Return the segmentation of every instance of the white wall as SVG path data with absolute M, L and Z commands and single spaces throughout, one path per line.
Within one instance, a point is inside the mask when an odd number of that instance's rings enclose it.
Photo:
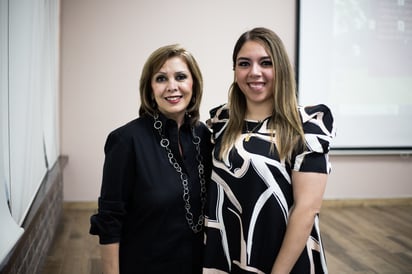
M 61 153 L 69 156 L 69 162 L 64 171 L 64 193 L 66 201 L 95 201 L 99 194 L 103 161 L 103 147 L 106 136 L 111 130 L 136 117 L 139 103 L 138 92 L 138 83 L 142 66 L 149 54 L 158 47 L 177 42 L 187 47 L 196 57 L 203 72 L 205 83 L 205 92 L 201 112 L 202 120 L 206 119 L 209 108 L 226 101 L 227 91 L 233 75 L 231 60 L 232 49 L 238 36 L 246 30 L 256 26 L 266 26 L 276 31 L 284 42 L 294 64 L 295 58 L 296 28 L 295 1 L 270 0 L 248 1 L 243 0 L 205 1 L 179 0 L 175 1 L 159 0 L 154 1 L 110 0 L 62 0 L 62 7 L 61 112 Z M 330 178 L 326 198 L 352 198 L 411 197 L 412 159 L 389 156 L 332 156 L 334 171 Z

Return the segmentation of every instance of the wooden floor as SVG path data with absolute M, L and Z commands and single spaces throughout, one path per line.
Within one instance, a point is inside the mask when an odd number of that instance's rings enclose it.
M 412 273 L 412 205 L 392 205 L 388 206 L 374 206 L 324 207 L 321 212 L 320 223 L 327 259 L 330 274 L 359 273 L 365 274 L 380 273 L 385 274 Z M 93 210 L 65 208 L 63 220 L 57 232 L 56 237 L 46 261 L 42 274 L 94 274 L 101 273 L 99 258 L 98 238 L 88 234 L 89 224 L 89 218 Z

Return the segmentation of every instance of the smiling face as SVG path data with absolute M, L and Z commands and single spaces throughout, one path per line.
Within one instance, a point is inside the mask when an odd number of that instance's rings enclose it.
M 245 95 L 247 104 L 248 112 L 258 108 L 262 109 L 263 108 L 268 110 L 268 114 L 270 114 L 273 107 L 274 72 L 273 63 L 270 56 L 261 44 L 250 39 L 249 41 L 245 42 L 238 53 L 236 58 L 235 69 L 235 75 L 236 81 L 243 94 Z
M 179 126 L 183 123 L 185 113 L 192 97 L 193 78 L 189 69 L 185 61 L 179 57 L 172 57 L 165 62 L 158 72 L 153 75 L 151 82 L 154 98 L 157 104 L 159 111 L 167 117 L 176 121 Z

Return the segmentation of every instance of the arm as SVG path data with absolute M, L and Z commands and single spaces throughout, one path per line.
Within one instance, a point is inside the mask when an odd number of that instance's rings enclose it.
M 314 223 L 315 216 L 320 210 L 328 174 L 292 171 L 292 179 L 294 200 L 294 204 L 291 211 L 282 245 L 271 272 L 271 274 L 289 274 L 297 260 L 304 249 Z
M 119 274 L 119 243 L 114 243 L 112 244 L 108 244 L 100 245 L 101 256 L 102 266 L 102 273 L 105 274 Z

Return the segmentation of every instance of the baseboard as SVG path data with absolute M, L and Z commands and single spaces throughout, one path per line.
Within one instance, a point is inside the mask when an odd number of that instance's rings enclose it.
M 350 207 L 373 206 L 395 206 L 408 205 L 412 205 L 412 197 L 408 197 L 404 198 L 375 198 L 353 199 L 325 199 L 322 204 L 322 207 Z
M 65 201 L 63 204 L 63 209 L 76 210 L 97 210 L 98 206 L 98 205 L 97 201 L 87 201 L 75 202 L 71 202 Z
M 412 205 L 412 197 L 405 198 L 382 198 L 376 199 L 378 198 L 369 199 L 371 198 L 359 199 L 325 199 L 322 204 L 322 207 L 335 207 L 368 206 L 391 206 L 408 205 Z M 63 205 L 63 209 L 76 210 L 97 210 L 98 206 L 97 201 L 89 201 L 73 202 L 65 201 Z

